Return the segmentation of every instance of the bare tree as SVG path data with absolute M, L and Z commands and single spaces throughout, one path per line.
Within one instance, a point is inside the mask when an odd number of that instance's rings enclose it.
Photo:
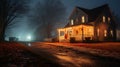
M 53 30 L 55 30 L 55 26 L 63 19 L 66 13 L 66 9 L 63 3 L 59 0 L 45 0 L 42 2 L 38 2 L 35 7 L 35 11 L 33 15 L 32 14 L 33 18 L 32 16 L 32 22 L 34 22 L 34 23 L 37 27 L 37 32 L 35 32 L 39 34 L 35 36 L 39 37 L 37 36 L 41 35 L 39 36 L 45 38 L 50 38 Z
M 13 23 L 12 24 L 13 20 L 14 20 L 18 17 L 22 16 L 22 13 L 23 15 L 26 11 L 27 13 L 27 9 L 26 9 L 28 1 L 26 0 L 0 0 L 0 41 L 3 40 L 5 40 L 5 32 L 8 26 L 12 25 Z

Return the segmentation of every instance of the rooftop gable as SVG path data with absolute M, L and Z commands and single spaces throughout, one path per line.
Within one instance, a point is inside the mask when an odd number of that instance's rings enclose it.
M 72 13 L 69 18 L 70 18 L 73 13 L 74 15 L 74 13 L 78 8 L 78 10 L 82 10 L 84 12 L 88 15 L 88 22 L 92 22 L 96 20 L 104 11 L 109 11 L 110 13 L 110 9 L 108 5 L 109 4 L 106 4 L 92 9 L 88 9 L 80 7 L 75 7 Z M 72 25 L 69 25 L 69 22 L 65 27 L 68 27 Z

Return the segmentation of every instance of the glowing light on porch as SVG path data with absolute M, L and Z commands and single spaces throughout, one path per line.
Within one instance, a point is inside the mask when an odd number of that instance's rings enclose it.
M 58 35 L 59 33 L 58 39 L 59 37 L 59 42 L 66 41 L 70 41 L 70 38 L 73 37 L 74 37 L 76 41 L 81 41 L 85 40 L 85 38 L 89 37 L 91 41 L 92 39 L 92 38 L 94 35 L 94 27 L 92 26 L 84 25 L 80 25 L 78 26 L 70 27 L 59 29 L 58 30 Z M 64 35 L 60 35 L 62 31 L 63 34 L 64 32 Z

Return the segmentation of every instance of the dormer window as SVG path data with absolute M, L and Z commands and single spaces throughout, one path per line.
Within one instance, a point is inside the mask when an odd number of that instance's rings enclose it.
M 105 22 L 106 18 L 105 20 L 105 16 L 103 16 L 103 22 Z
M 74 22 L 72 18 L 71 21 L 71 25 L 74 25 Z
M 85 23 L 85 16 L 82 16 L 82 23 Z

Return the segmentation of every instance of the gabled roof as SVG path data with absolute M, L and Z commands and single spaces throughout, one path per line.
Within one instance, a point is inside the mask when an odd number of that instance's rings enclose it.
M 108 4 L 105 4 L 105 5 L 95 8 L 91 10 L 90 11 L 90 16 L 89 14 L 90 18 L 89 16 L 89 22 L 95 21 L 99 16 L 99 15 L 105 11 L 105 10 L 110 11 L 109 8 Z
M 86 13 L 89 13 L 90 10 L 85 8 L 79 7 L 77 6 L 76 8 L 81 10 Z
M 74 7 L 77 9 L 81 10 L 87 14 L 88 16 L 88 22 L 92 22 L 96 20 L 103 12 L 103 11 L 108 10 L 106 11 L 110 11 L 110 9 L 108 5 L 109 4 L 104 4 L 106 5 L 103 5 L 99 7 L 91 9 L 88 9 L 80 7 Z M 66 27 L 70 26 L 69 23 L 64 27 Z M 71 17 L 71 16 L 70 15 L 70 17 Z
M 88 20 L 90 22 L 97 20 L 95 19 L 98 18 L 99 15 L 105 10 L 109 10 L 109 8 L 108 4 L 104 4 L 106 5 L 103 5 L 99 7 L 91 9 L 87 9 L 79 7 L 76 7 L 79 9 L 83 11 L 87 14 L 88 14 L 89 17 Z

